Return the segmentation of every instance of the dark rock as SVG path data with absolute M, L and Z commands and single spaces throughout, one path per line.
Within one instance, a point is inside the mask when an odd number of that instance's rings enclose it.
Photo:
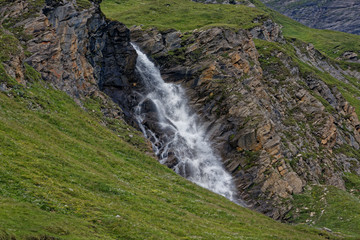
M 272 20 L 269 19 L 266 21 L 260 26 L 252 28 L 250 31 L 254 38 L 263 39 L 261 40 L 271 41 L 284 42 L 284 39 L 281 32 L 280 26 L 272 21 Z
M 282 219 L 291 208 L 290 201 L 293 194 L 299 194 L 307 184 L 324 182 L 342 188 L 344 182 L 338 174 L 338 163 L 349 168 L 350 160 L 340 154 L 334 157 L 333 150 L 336 145 L 346 143 L 356 148 L 360 141 L 358 130 L 359 121 L 355 113 L 336 88 L 330 87 L 315 75 L 302 75 L 292 62 L 292 59 L 282 52 L 274 51 L 273 55 L 287 69 L 285 78 L 281 79 L 278 74 L 281 70 L 272 65 L 261 66 L 258 60 L 259 55 L 252 41 L 250 32 L 240 30 L 236 32 L 215 27 L 211 29 L 194 31 L 191 37 L 182 42 L 183 47 L 181 52 L 176 50 L 169 54 L 162 33 L 154 29 L 143 31 L 139 28 L 135 29 L 136 34 L 132 34 L 132 40 L 142 47 L 159 64 L 164 80 L 181 82 L 186 89 L 192 105 L 202 119 L 208 136 L 212 140 L 213 145 L 223 158 L 225 167 L 234 177 L 240 195 L 247 205 L 276 219 Z M 301 49 L 294 45 L 297 56 L 303 61 L 331 74 L 335 78 L 346 81 L 343 75 L 349 74 L 328 62 L 324 56 L 310 45 L 305 45 Z M 279 27 L 269 21 L 262 26 L 251 30 L 254 36 L 269 41 L 283 41 Z M 314 95 L 322 98 L 339 113 L 326 111 L 325 107 Z M 353 130 L 349 138 L 339 128 L 343 123 Z M 352 115 L 350 123 L 343 121 L 343 116 L 348 114 Z M 186 175 L 186 166 L 181 166 L 179 171 Z M 175 160 L 169 160 L 169 166 L 174 166 Z M 160 54 L 153 46 L 162 49 Z M 325 157 L 318 154 L 321 148 Z M 302 156 L 303 151 L 310 155 Z
M 268 6 L 293 19 L 302 23 L 303 24 L 313 28 L 336 30 L 356 34 L 360 34 L 360 20 L 358 16 L 360 9 L 360 2 L 356 0 L 330 1 L 310 1 L 296 0 L 292 1 L 280 0 L 260 0 Z
M 141 108 L 141 113 L 157 112 L 157 108 L 155 104 L 152 100 L 148 99 L 147 99 L 143 101 L 140 106 Z

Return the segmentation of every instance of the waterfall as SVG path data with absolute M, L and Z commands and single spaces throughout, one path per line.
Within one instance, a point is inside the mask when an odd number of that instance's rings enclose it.
M 185 93 L 183 89 L 180 85 L 164 82 L 158 69 L 136 45 L 132 44 L 138 54 L 136 66 L 136 71 L 140 75 L 144 89 L 142 94 L 143 98 L 135 110 L 135 116 L 143 133 L 152 143 L 155 154 L 158 156 L 160 162 L 169 166 L 176 172 L 191 181 L 199 185 L 223 196 L 235 202 L 240 203 L 238 199 L 232 177 L 224 168 L 220 157 L 215 154 L 211 147 L 211 144 L 199 122 L 197 115 L 189 108 Z

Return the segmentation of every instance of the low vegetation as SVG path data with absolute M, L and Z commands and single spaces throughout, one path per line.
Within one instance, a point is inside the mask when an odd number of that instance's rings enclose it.
M 142 25 L 146 28 L 152 27 L 156 27 L 161 30 L 165 30 L 171 28 L 183 31 L 188 31 L 204 27 L 217 26 L 219 25 L 237 29 L 241 28 L 248 29 L 260 24 L 262 19 L 267 19 L 268 14 L 261 10 L 241 5 L 231 5 L 205 4 L 189 1 L 191 0 L 150 0 L 146 1 L 136 0 L 106 0 L 102 2 L 101 9 L 110 19 L 115 19 L 125 23 L 129 28 L 133 25 Z M 258 21 L 253 20 L 258 19 Z
M 137 25 L 143 25 L 145 28 L 154 27 L 164 30 L 172 28 L 183 31 L 188 31 L 204 27 L 217 26 L 225 26 L 237 29 L 238 28 L 248 29 L 260 24 L 264 20 L 270 17 L 277 23 L 283 25 L 282 29 L 284 36 L 301 40 L 308 43 L 312 43 L 316 48 L 330 57 L 335 58 L 342 56 L 345 51 L 360 51 L 360 36 L 336 31 L 312 29 L 295 21 L 268 8 L 258 0 L 251 0 L 257 7 L 253 8 L 241 5 L 205 4 L 193 2 L 189 0 L 166 0 L 151 0 L 147 1 L 135 0 L 104 0 L 101 6 L 103 11 L 109 18 L 121 21 L 128 26 Z
M 258 0 L 249 0 L 257 6 L 257 8 L 261 9 L 270 15 L 274 20 L 274 21 L 283 26 L 282 31 L 285 36 L 291 38 L 295 38 L 314 45 L 316 49 L 324 53 L 328 56 L 334 58 L 341 57 L 345 51 L 351 51 L 356 52 L 360 51 L 360 36 L 336 31 L 328 30 L 323 30 L 310 28 L 294 20 L 266 7 L 265 5 Z
M 359 195 L 351 194 L 350 193 L 331 186 L 319 186 L 315 185 L 313 186 L 309 186 L 307 190 L 303 194 L 294 196 L 294 208 L 290 214 L 295 223 L 305 223 L 308 225 L 322 228 L 326 228 L 334 232 L 341 232 L 348 239 L 360 239 L 360 202 Z M 359 191 L 359 176 L 351 174 L 348 178 L 347 184 L 348 190 L 352 190 L 352 192 Z
M 129 134 L 135 134 L 129 127 L 121 122 L 114 122 L 112 126 L 123 130 L 113 131 L 101 124 L 97 113 L 99 105 L 92 99 L 85 104 L 92 110 L 85 111 L 64 93 L 53 89 L 41 80 L 35 70 L 26 65 L 26 78 L 32 80 L 25 88 L 3 72 L 1 76 L 2 84 L 9 86 L 0 92 L 0 239 L 166 239 L 315 239 L 336 238 L 321 231 L 310 228 L 296 227 L 279 223 L 262 215 L 239 206 L 218 195 L 195 185 L 179 176 L 153 158 L 140 151 L 134 145 L 146 143 L 124 141 Z
M 56 90 L 41 80 L 41 75 L 28 65 L 23 65 L 27 86 L 22 86 L 6 73 L 4 66 L 0 63 L 0 239 L 231 239 L 341 239 L 346 236 L 359 238 L 359 203 L 357 186 L 360 180 L 353 174 L 347 175 L 346 185 L 348 192 L 316 185 L 295 198 L 299 212 L 292 213 L 296 223 L 303 222 L 308 214 L 310 227 L 286 225 L 239 206 L 218 195 L 197 186 L 179 176 L 146 153 L 147 144 L 134 129 L 117 119 L 104 124 L 100 103 L 95 99 L 84 99 L 83 109 L 64 93 Z M 268 10 L 252 8 L 240 5 L 205 5 L 185 0 L 151 0 L 147 1 L 133 0 L 105 0 L 101 7 L 109 17 L 124 22 L 129 26 L 143 24 L 147 28 L 155 26 L 162 30 L 173 28 L 184 31 L 217 25 L 248 29 L 260 24 L 262 20 L 275 15 Z M 8 61 L 10 55 L 16 54 L 18 43 L 12 35 L 0 32 L 0 61 Z M 308 66 L 301 66 L 304 72 L 313 72 L 330 84 L 335 84 L 345 91 L 344 95 L 350 102 L 359 94 L 358 89 L 344 85 Z M 334 52 L 335 44 L 321 45 L 313 34 L 307 33 L 311 43 L 330 56 L 338 56 L 347 49 L 355 38 L 349 37 L 348 41 L 338 52 Z M 283 19 L 285 35 L 292 36 L 291 24 Z M 257 41 L 257 46 L 267 54 L 269 49 L 265 42 Z M 347 234 L 331 234 L 319 228 L 325 227 Z M 286 46 L 269 43 L 271 48 L 280 48 L 293 54 Z M 80 8 L 90 7 L 86 0 L 77 0 Z M 23 35 L 20 29 L 15 35 L 19 38 L 32 37 Z M 9 20 L 3 24 L 10 28 L 14 22 Z M 339 224 L 339 216 L 343 217 L 344 223 Z M 340 40 L 330 34 L 328 39 Z M 250 160 L 254 155 L 244 153 Z M 326 194 L 326 205 L 321 205 Z M 306 42 L 304 35 L 298 38 Z

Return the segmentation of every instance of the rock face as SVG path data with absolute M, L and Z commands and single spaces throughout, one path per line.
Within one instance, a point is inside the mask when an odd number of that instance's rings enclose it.
M 137 56 L 129 41 L 129 30 L 121 23 L 107 20 L 100 11 L 98 2 L 89 2 L 87 8 L 80 8 L 75 1 L 53 1 L 49 0 L 44 3 L 40 3 L 35 9 L 31 1 L 15 1 L 1 9 L 2 21 L 10 18 L 20 20 L 14 24 L 13 28 L 21 28 L 24 36 L 31 36 L 21 41 L 25 45 L 29 56 L 24 61 L 41 73 L 43 79 L 51 83 L 56 88 L 64 91 L 74 98 L 80 105 L 85 96 L 100 98 L 104 106 L 108 105 L 105 111 L 114 117 L 123 116 L 123 111 L 127 114 L 126 94 L 135 78 L 134 69 Z M 118 104 L 122 107 L 122 111 L 112 103 L 104 91 L 111 97 L 122 96 L 116 99 Z M 30 17 L 23 17 L 27 13 Z
M 281 33 L 281 28 L 278 24 L 274 23 L 271 19 L 268 19 L 260 26 L 255 27 L 250 30 L 250 34 L 251 33 L 253 38 L 255 38 L 265 40 L 271 42 L 273 41 L 280 42 L 284 43 L 285 42 L 283 37 Z
M 91 111 L 102 124 L 115 131 L 123 140 L 135 145 L 143 151 L 152 155 L 151 146 L 144 140 L 141 132 L 134 129 L 129 123 L 134 125 L 129 111 L 132 105 L 132 87 L 136 81 L 135 66 L 137 55 L 130 43 L 130 32 L 123 24 L 106 19 L 99 9 L 99 1 L 87 2 L 85 6 L 83 0 L 81 6 L 75 1 L 15 1 L 2 3 L 0 10 L 0 22 L 10 30 L 9 34 L 20 40 L 18 44 L 19 51 L 9 57 L 9 60 L 1 63 L 9 75 L 25 86 L 32 81 L 24 76 L 28 66 L 38 71 L 45 82 L 57 89 L 65 92 L 74 99 L 74 101 L 87 111 Z M 9 91 L 12 87 L 0 82 L 0 91 Z
M 293 194 L 301 193 L 307 184 L 326 184 L 344 188 L 342 173 L 348 169 L 360 169 L 359 161 L 338 150 L 347 147 L 357 151 L 360 141 L 358 116 L 336 87 L 330 87 L 316 75 L 302 73 L 300 67 L 286 52 L 276 49 L 269 51 L 271 44 L 267 47 L 256 49 L 251 32 L 259 32 L 252 30 L 248 31 L 242 30 L 235 32 L 231 30 L 216 27 L 211 29 L 194 31 L 189 35 L 184 36 L 179 32 L 174 31 L 160 32 L 155 29 L 144 31 L 135 26 L 131 31 L 131 39 L 135 42 L 157 62 L 166 81 L 178 82 L 186 88 L 192 105 L 201 117 L 208 134 L 214 143 L 214 147 L 222 156 L 227 169 L 234 177 L 240 194 L 250 207 L 277 219 L 283 219 L 291 207 L 290 201 Z M 310 45 L 288 42 L 293 47 L 297 59 L 322 71 L 329 72 L 331 76 L 345 82 L 345 75 L 358 76 L 356 72 L 346 72 L 331 63 Z M 273 29 L 265 23 L 262 31 L 274 33 L 272 37 L 264 37 L 264 34 L 253 34 L 258 38 L 285 44 L 280 32 L 273 24 Z M 325 101 L 329 105 L 326 109 L 321 101 Z
M 310 27 L 321 29 L 328 29 L 351 33 L 356 34 L 360 34 L 360 21 L 358 14 L 360 11 L 360 2 L 356 0 L 344 0 L 340 1 L 328 0 L 323 1 L 307 0 L 306 1 L 300 0 L 289 1 L 283 0 L 260 0 L 269 7 L 274 9 L 285 15 Z

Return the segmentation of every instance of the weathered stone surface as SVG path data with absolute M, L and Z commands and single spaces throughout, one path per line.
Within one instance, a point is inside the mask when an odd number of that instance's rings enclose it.
M 107 20 L 100 11 L 98 3 L 94 1 L 88 9 L 79 10 L 73 1 L 46 1 L 40 11 L 30 19 L 26 18 L 23 22 L 16 23 L 24 28 L 24 33 L 33 37 L 24 43 L 31 54 L 25 61 L 39 71 L 44 79 L 57 88 L 66 92 L 80 104 L 82 97 L 96 95 L 103 100 L 105 105 L 111 102 L 102 90 L 110 96 L 122 107 L 126 116 L 130 115 L 128 109 L 131 93 L 130 89 L 136 81 L 135 66 L 137 54 L 130 44 L 130 32 L 124 25 L 118 22 Z M 27 2 L 23 3 L 17 2 L 7 7 L 8 16 L 14 16 L 27 13 Z M 124 114 L 112 105 L 113 109 L 103 110 L 116 116 Z
M 166 46 L 162 41 L 165 37 L 155 29 L 144 31 L 137 27 L 131 38 L 158 62 L 164 79 L 181 83 L 187 90 L 191 103 L 202 119 L 208 135 L 223 158 L 225 167 L 233 174 L 240 196 L 252 208 L 262 212 L 276 219 L 281 219 L 291 207 L 288 203 L 293 194 L 299 194 L 307 184 L 317 184 L 321 182 L 343 188 L 344 182 L 341 177 L 341 168 L 355 168 L 350 159 L 341 154 L 333 155 L 333 150 L 343 144 L 351 144 L 356 148 L 359 144 L 358 138 L 359 128 L 358 118 L 354 110 L 344 99 L 338 89 L 330 87 L 315 76 L 301 76 L 298 68 L 291 66 L 291 59 L 283 53 L 278 51 L 273 53 L 286 70 L 287 77 L 279 79 L 277 66 L 270 65 L 270 69 L 261 67 L 258 53 L 252 41 L 252 35 L 261 36 L 245 31 L 234 32 L 220 28 L 215 28 L 193 32 L 191 37 L 181 42 L 182 47 L 172 49 L 171 55 L 168 55 Z M 345 81 L 342 70 L 326 61 L 324 57 L 309 44 L 301 49 L 294 46 L 299 58 L 322 71 L 327 71 L 334 77 Z M 277 27 L 269 23 L 265 40 L 282 42 L 281 32 Z M 317 96 L 321 96 L 336 110 L 332 113 L 328 112 Z M 343 124 L 352 130 L 351 134 L 345 132 L 339 127 Z M 162 51 L 153 50 L 155 46 Z M 349 119 L 344 122 L 344 115 Z
M 354 52 L 345 52 L 342 57 L 344 59 L 352 61 L 356 61 L 355 62 L 359 60 L 358 54 Z
M 83 106 L 84 101 L 89 98 L 98 101 L 101 106 L 101 110 L 106 117 L 119 119 L 126 118 L 132 123 L 129 110 L 137 96 L 130 91 L 136 83 L 135 64 L 137 55 L 130 43 L 130 32 L 124 25 L 118 22 L 107 20 L 100 10 L 99 1 L 93 1 L 87 9 L 77 7 L 76 1 L 58 1 L 46 0 L 43 5 L 36 8 L 31 8 L 32 1 L 12 1 L 0 8 L 0 21 L 10 17 L 21 20 L 13 24 L 24 31 L 20 37 L 22 46 L 26 46 L 27 54 L 20 53 L 4 65 L 10 75 L 14 75 L 22 84 L 26 84 L 23 74 L 24 70 L 24 62 L 35 68 L 41 74 L 42 78 L 56 88 L 65 92 L 73 98 L 79 105 Z
M 271 19 L 266 20 L 261 26 L 256 27 L 250 30 L 250 31 L 254 38 L 256 38 L 268 41 L 273 41 L 284 42 L 284 40 L 281 31 L 280 26 L 272 21 Z

